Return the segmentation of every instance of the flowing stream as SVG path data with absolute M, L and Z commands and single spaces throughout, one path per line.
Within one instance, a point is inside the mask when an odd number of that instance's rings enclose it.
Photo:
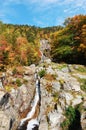
M 38 78 L 38 74 L 36 73 L 35 77 L 36 83 L 35 81 L 35 86 L 36 86 L 34 99 L 32 104 L 32 108 L 30 112 L 28 113 L 26 117 L 21 120 L 19 126 L 17 130 L 38 130 L 39 124 L 38 115 L 39 117 L 40 107 L 41 98 L 40 87 L 40 78 Z M 46 59 L 46 55 L 44 55 L 44 50 L 48 50 L 49 52 L 50 48 L 50 45 L 48 44 L 48 40 L 43 39 L 41 40 L 40 41 L 40 46 L 41 58 L 41 62 L 45 62 L 43 61 Z
M 33 101 L 33 105 L 31 110 L 27 115 L 26 117 L 21 120 L 19 126 L 18 125 L 18 130 L 38 130 L 39 124 L 38 118 L 40 107 L 40 99 L 41 101 L 40 94 L 40 78 L 39 80 L 38 76 L 35 77 L 36 79 L 35 87 L 36 85 L 34 100 Z

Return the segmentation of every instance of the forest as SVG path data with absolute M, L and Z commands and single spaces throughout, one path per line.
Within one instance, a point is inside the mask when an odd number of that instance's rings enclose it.
M 86 65 L 86 15 L 78 15 L 76 16 L 75 16 L 71 18 L 67 18 L 64 23 L 64 27 L 63 29 L 56 32 L 52 34 L 52 48 L 51 52 L 52 58 L 54 61 L 61 62 L 65 62 L 75 64 L 82 64 Z
M 51 46 L 51 57 L 52 61 L 57 62 L 64 62 L 74 64 L 81 64 L 86 65 L 86 15 L 76 15 L 76 16 L 69 18 L 65 19 L 63 26 L 57 26 L 42 28 L 33 26 L 25 25 L 17 25 L 2 23 L 4 22 L 0 21 L 0 67 L 3 66 L 24 65 L 28 65 L 33 64 L 31 63 L 38 64 L 39 62 L 41 57 L 40 48 L 40 39 L 48 39 Z

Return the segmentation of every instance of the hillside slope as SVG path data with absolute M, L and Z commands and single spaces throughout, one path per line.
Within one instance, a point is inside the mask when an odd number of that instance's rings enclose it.
M 86 67 L 81 65 L 61 64 L 53 63 L 48 59 L 43 63 L 39 63 L 41 64 L 37 66 L 33 65 L 26 67 L 22 67 L 22 69 L 16 67 L 17 71 L 18 72 L 14 73 L 13 68 L 9 68 L 6 72 L 6 76 L 3 82 L 3 85 L 1 81 L 0 82 L 0 130 L 8 130 L 12 128 L 12 130 L 16 130 L 21 120 L 21 119 L 25 118 L 27 114 L 31 109 L 33 106 L 33 101 L 35 94 L 35 82 L 34 75 L 36 71 L 38 71 L 37 72 L 41 78 L 40 79 L 40 88 L 41 102 L 38 106 L 40 110 L 37 115 L 38 110 L 36 106 L 36 113 L 35 115 L 39 122 L 39 130 L 77 130 L 86 130 L 86 118 L 85 120 L 86 114 Z M 3 74 L 2 72 L 1 75 Z

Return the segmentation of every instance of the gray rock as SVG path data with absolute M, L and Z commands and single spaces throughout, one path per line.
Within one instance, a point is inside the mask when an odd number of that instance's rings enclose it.
M 61 86 L 59 82 L 57 81 L 53 81 L 52 84 L 52 88 L 56 91 L 60 91 Z
M 57 112 L 59 113 L 63 113 L 63 111 L 60 105 L 58 103 L 57 106 Z
M 50 64 L 51 64 L 51 59 L 47 59 L 46 58 L 45 63 Z
M 4 111 L 0 111 L 0 130 L 9 130 L 10 124 L 10 117 L 7 115 L 6 115 Z
M 0 100 L 1 100 L 5 93 L 5 91 L 1 90 L 0 93 Z
M 83 106 L 84 109 L 86 109 L 86 101 L 84 101 Z
M 60 113 L 58 113 L 54 111 L 52 113 L 51 111 L 48 115 L 50 125 L 50 129 L 52 130 L 56 130 L 56 128 L 59 130 L 60 129 L 60 125 L 63 121 L 64 120 L 64 116 Z
M 55 71 L 51 68 L 53 67 L 49 66 L 48 67 L 46 71 L 48 71 L 46 72 L 53 75 L 54 73 L 55 75 Z
M 27 75 L 33 75 L 35 71 L 35 67 L 32 68 L 34 69 L 30 68 L 32 67 L 26 66 L 24 68 L 24 74 Z
M 78 77 L 82 79 L 86 79 L 86 75 L 82 74 L 84 75 L 82 75 L 78 73 L 74 74 L 73 75 Z
M 68 67 L 66 67 L 62 68 L 62 70 L 63 72 L 68 73 L 69 71 Z
M 83 112 L 81 115 L 81 122 L 82 130 L 86 130 L 86 112 Z
M 43 115 L 41 118 L 39 128 L 39 130 L 48 130 L 48 124 L 47 120 L 46 115 Z
M 75 106 L 81 103 L 82 101 L 82 96 L 78 95 L 75 95 L 77 96 L 73 99 L 72 104 L 72 106 Z
M 65 92 L 65 97 L 64 97 L 66 101 L 66 103 L 68 106 L 71 105 L 71 101 L 73 100 L 73 95 L 72 95 L 69 93 Z
M 24 75 L 23 79 L 27 81 L 29 81 L 33 78 L 30 76 Z
M 1 79 L 0 80 L 0 88 L 3 88 L 3 85 Z

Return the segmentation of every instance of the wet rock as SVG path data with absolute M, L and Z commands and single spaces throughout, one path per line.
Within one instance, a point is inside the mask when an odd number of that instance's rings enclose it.
M 37 119 L 33 119 L 30 121 L 29 122 L 27 126 L 27 129 L 30 130 L 30 129 L 33 130 L 38 130 L 39 126 L 39 121 L 38 123 Z
M 1 90 L 0 91 L 0 102 L 5 93 L 5 91 Z
M 5 93 L 2 97 L 0 101 L 0 106 L 3 106 L 4 104 L 4 106 L 8 103 L 10 95 L 9 93 Z

